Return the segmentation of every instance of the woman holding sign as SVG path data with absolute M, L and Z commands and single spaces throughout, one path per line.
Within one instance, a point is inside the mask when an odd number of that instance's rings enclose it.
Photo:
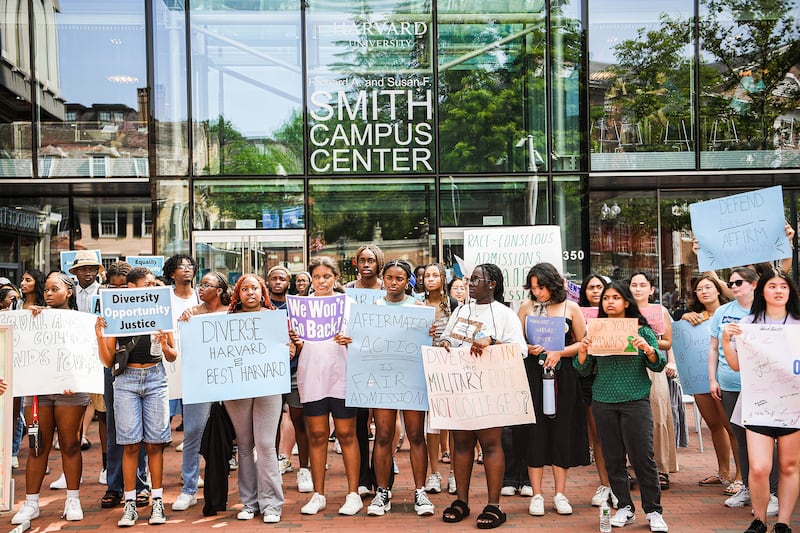
M 529 513 L 535 516 L 545 515 L 542 481 L 545 465 L 552 465 L 555 488 L 553 503 L 558 514 L 567 515 L 573 512 L 565 493 L 566 489 L 567 472 L 570 467 L 588 465 L 589 461 L 585 414 L 578 374 L 572 364 L 572 359 L 577 353 L 586 332 L 586 321 L 577 303 L 567 301 L 564 280 L 553 265 L 540 262 L 529 270 L 524 288 L 530 291 L 530 299 L 522 303 L 518 315 L 526 333 L 528 356 L 525 361 L 537 422 L 527 427 L 527 463 L 534 494 L 530 502 Z M 563 326 L 561 349 L 547 349 L 533 331 L 527 328 L 528 316 L 553 318 Z M 555 381 L 555 414 L 543 413 L 543 375 L 549 372 Z
M 639 333 L 626 340 L 635 352 L 629 354 L 627 349 L 621 349 L 618 355 L 592 356 L 592 323 L 589 324 L 589 335 L 584 338 L 573 363 L 583 376 L 597 370 L 592 390 L 592 408 L 602 443 L 602 447 L 612 491 L 618 499 L 618 510 L 611 520 L 612 527 L 623 527 L 636 521 L 626 467 L 626 455 L 629 459 L 638 479 L 643 507 L 652 532 L 667 532 L 668 527 L 663 518 L 660 500 L 661 493 L 653 447 L 653 417 L 649 399 L 651 382 L 647 371 L 661 372 L 666 364 L 666 359 L 658 344 L 656 336 L 641 313 L 627 286 L 615 281 L 603 289 L 598 317 L 615 319 L 636 318 Z
M 487 263 L 476 266 L 468 280 L 470 302 L 458 308 L 452 315 L 439 343 L 444 348 L 469 346 L 473 356 L 480 356 L 485 348 L 491 345 L 506 343 L 515 344 L 521 357 L 525 357 L 525 339 L 516 313 L 504 304 L 504 280 L 502 272 L 496 265 Z M 502 427 L 493 427 L 473 431 L 453 430 L 454 444 L 452 463 L 455 473 L 458 498 L 443 512 L 443 521 L 450 523 L 460 522 L 470 514 L 468 503 L 475 445 L 480 442 L 484 456 L 484 466 L 488 491 L 488 503 L 477 518 L 477 526 L 481 529 L 495 528 L 503 524 L 507 517 L 500 507 L 500 493 L 504 474 L 505 462 L 502 446 Z
M 84 412 L 89 402 L 88 393 L 76 393 L 66 390 L 61 394 L 53 394 L 25 397 L 25 418 L 28 423 L 31 447 L 26 466 L 26 499 L 12 519 L 12 524 L 21 524 L 39 517 L 39 494 L 47 466 L 55 429 L 59 433 L 62 463 L 67 485 L 66 501 L 62 518 L 71 521 L 83 520 L 83 513 L 80 502 L 79 487 L 82 470 L 82 460 L 79 435 Z M 75 284 L 71 277 L 61 272 L 53 272 L 45 279 L 44 300 L 47 309 L 78 310 L 75 292 Z M 30 308 L 35 318 L 45 307 L 35 306 Z
M 772 531 L 776 533 L 790 533 L 789 525 L 800 488 L 800 478 L 798 474 L 800 463 L 800 430 L 794 428 L 751 425 L 745 425 L 749 465 L 749 479 L 748 484 L 755 518 L 745 533 L 766 533 L 767 508 L 771 498 L 769 473 L 773 470 L 773 451 L 777 442 L 779 478 L 778 485 L 778 499 L 780 503 L 777 521 Z M 800 324 L 800 296 L 794 283 L 787 274 L 776 268 L 762 275 L 756 287 L 750 315 L 743 317 L 738 323 L 730 323 L 724 326 L 722 336 L 722 346 L 726 360 L 733 371 L 739 371 L 740 363 L 733 337 L 742 333 L 739 324 Z

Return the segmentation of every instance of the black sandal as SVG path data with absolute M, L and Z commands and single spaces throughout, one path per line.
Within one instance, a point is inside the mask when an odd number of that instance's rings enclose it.
M 109 490 L 105 494 L 101 499 L 101 508 L 114 508 L 120 505 L 122 501 L 122 494 L 114 491 Z
M 150 492 L 148 489 L 144 489 L 136 494 L 135 504 L 137 508 L 142 507 L 147 507 L 150 503 Z
M 669 477 L 668 473 L 662 472 L 658 472 L 658 475 L 660 487 L 661 490 L 667 490 L 670 488 L 670 484 Z
M 461 521 L 470 515 L 470 509 L 465 501 L 457 499 L 451 503 L 449 507 L 444 510 L 442 517 L 443 521 L 447 523 L 456 523 Z
M 490 504 L 485 506 L 481 514 L 477 518 L 477 527 L 480 529 L 491 529 L 496 528 L 506 522 L 507 516 L 498 506 Z

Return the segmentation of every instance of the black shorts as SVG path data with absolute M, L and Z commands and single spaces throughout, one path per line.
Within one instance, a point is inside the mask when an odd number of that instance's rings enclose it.
M 330 414 L 335 419 L 346 419 L 356 417 L 357 409 L 345 406 L 345 399 L 327 397 L 313 402 L 303 403 L 303 412 L 304 416 L 321 416 Z
M 798 428 L 781 428 L 765 426 L 751 425 L 746 425 L 745 428 L 756 433 L 773 438 L 777 438 L 788 435 L 792 434 L 798 431 Z

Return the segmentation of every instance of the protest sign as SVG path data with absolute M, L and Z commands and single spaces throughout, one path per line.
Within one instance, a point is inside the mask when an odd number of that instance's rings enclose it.
M 632 339 L 638 335 L 638 320 L 634 318 L 595 318 L 588 321 L 588 331 L 592 342 L 588 352 L 594 356 L 637 354 L 638 350 L 632 345 Z
M 640 312 L 644 316 L 653 332 L 657 335 L 663 335 L 665 331 L 664 308 L 658 304 L 651 304 L 639 307 Z
M 358 304 L 372 304 L 381 299 L 385 294 L 385 290 L 381 289 L 370 289 L 358 288 L 352 287 L 354 288 L 345 288 L 346 295 L 354 300 L 354 302 Z
M 527 273 L 534 264 L 545 262 L 551 263 L 559 272 L 563 272 L 561 236 L 560 226 L 540 226 L 508 227 L 474 230 L 465 230 L 464 235 L 464 266 L 466 272 L 471 272 L 475 266 L 485 263 L 493 263 L 499 267 L 504 277 L 505 301 L 518 305 L 528 297 L 524 288 Z
M 321 297 L 306 297 L 289 295 L 286 299 L 290 328 L 304 341 L 317 342 L 333 339 L 343 328 L 347 296 L 343 294 L 338 294 L 333 296 Z
M 567 299 L 576 303 L 579 303 L 580 299 L 580 292 L 581 286 L 569 280 L 566 280 Z
M 584 317 L 587 322 L 591 319 L 598 318 L 599 308 L 595 307 L 579 307 Z
M 684 320 L 678 320 L 673 325 L 672 347 L 682 387 L 685 394 L 704 394 L 710 391 L 708 379 L 708 356 L 710 341 L 710 331 L 708 321 L 703 322 L 695 326 Z
M 90 307 L 92 314 L 97 316 L 101 316 L 101 305 L 100 298 L 99 294 L 91 295 L 90 302 Z
M 740 324 L 743 333 L 735 337 L 740 366 L 741 386 L 741 420 L 743 425 L 757 425 L 781 428 L 800 428 L 800 325 L 766 324 Z
M 178 324 L 183 360 L 183 402 L 188 404 L 265 396 L 290 392 L 290 379 L 287 317 L 285 309 L 261 312 L 200 314 Z
M 65 390 L 103 394 L 104 386 L 103 368 L 98 355 L 98 344 L 95 332 L 96 316 L 78 311 L 54 309 L 44 309 L 35 318 L 29 310 L 7 311 L 0 313 L 0 323 L 13 325 L 14 366 L 13 375 L 13 396 L 27 396 L 43 394 L 61 394 Z
M 534 316 L 528 315 L 526 318 L 526 326 L 525 331 L 528 344 L 542 346 L 546 352 L 563 351 L 565 347 L 565 332 L 566 322 L 563 316 L 558 317 Z
M 535 416 L 527 377 L 517 344 L 499 344 L 486 347 L 480 357 L 470 354 L 470 346 L 446 349 L 423 346 L 423 360 L 428 397 L 430 426 L 435 429 L 472 430 L 535 423 Z
M 171 299 L 172 287 L 148 287 L 146 288 L 100 289 L 101 313 L 106 322 L 104 336 L 111 336 L 115 337 L 147 334 L 173 330 L 173 323 Z
M 169 392 L 169 400 L 181 399 L 183 396 L 183 385 L 182 381 L 183 369 L 183 358 L 179 355 L 175 361 L 169 362 L 165 360 L 163 361 L 167 377 Z M 179 348 L 179 354 L 183 353 Z M 180 343 L 176 343 L 179 347 Z
M 690 205 L 690 212 L 692 231 L 699 244 L 697 255 L 700 272 L 742 265 L 752 264 L 786 258 L 791 255 L 791 247 L 785 232 L 784 204 L 781 185 L 754 191 L 696 203 Z
M 73 266 L 75 257 L 78 252 L 77 250 L 70 250 L 66 251 L 60 251 L 60 265 L 61 271 L 69 275 L 74 277 L 75 276 L 69 273 L 69 268 Z M 98 248 L 98 250 L 88 250 L 96 255 L 97 262 L 102 264 L 101 252 Z
M 0 438 L 0 511 L 9 511 L 13 506 L 12 454 L 12 440 L 14 431 L 13 398 L 10 389 L 4 394 L 0 396 Z M 12 375 L 13 343 L 13 330 L 11 325 L 2 325 L 0 329 L 0 368 L 1 376 L 9 384 L 13 379 Z
M 133 267 L 143 267 L 147 268 L 157 277 L 162 275 L 163 273 L 164 256 L 127 256 L 126 261 Z
M 435 309 L 428 306 L 394 306 L 363 304 L 352 304 L 349 311 L 348 334 L 354 340 L 348 347 L 346 396 L 346 406 L 426 411 L 428 407 L 421 346 L 431 346 L 429 331 L 434 319 Z

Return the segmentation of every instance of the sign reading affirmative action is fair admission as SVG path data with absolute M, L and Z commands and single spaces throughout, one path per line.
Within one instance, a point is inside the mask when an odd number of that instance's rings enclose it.
M 342 332 L 347 303 L 347 296 L 342 294 L 332 296 L 318 297 L 286 296 L 287 308 L 290 328 L 304 341 L 317 342 L 333 339 L 338 333 Z
M 287 316 L 285 310 L 241 313 L 219 313 L 195 315 L 185 322 L 178 323 L 181 344 L 183 396 L 183 402 L 187 404 L 215 401 L 249 398 L 290 392 L 290 379 Z
M 149 287 L 147 288 L 100 289 L 101 314 L 106 321 L 105 336 L 118 337 L 156 333 L 160 330 L 165 331 L 173 331 L 173 325 L 171 299 L 172 287 Z
M 423 359 L 428 396 L 430 424 L 433 429 L 475 430 L 496 427 L 534 423 L 535 417 L 530 391 L 523 362 L 517 344 L 501 344 L 486 347 L 480 357 L 471 355 L 469 346 L 447 350 L 441 348 L 423 347 Z
M 350 308 L 348 334 L 354 341 L 348 346 L 346 400 L 347 406 L 424 411 L 428 411 L 428 405 L 421 349 L 423 345 L 431 346 L 429 331 L 434 319 L 434 308 L 427 306 L 395 306 L 364 304 L 353 304 Z
M 97 317 L 92 314 L 69 310 L 45 309 L 35 317 L 27 310 L 0 312 L 0 323 L 13 325 L 14 366 L 13 383 L 13 396 L 27 396 L 43 394 L 59 394 L 66 390 L 77 392 L 103 393 L 104 384 L 103 367 L 99 359 L 95 325 Z
M 698 257 L 698 265 L 701 272 L 742 265 L 752 264 L 786 258 L 791 255 L 791 247 L 785 232 L 785 220 L 782 187 L 778 186 L 691 204 L 690 211 L 692 231 L 699 244 Z

